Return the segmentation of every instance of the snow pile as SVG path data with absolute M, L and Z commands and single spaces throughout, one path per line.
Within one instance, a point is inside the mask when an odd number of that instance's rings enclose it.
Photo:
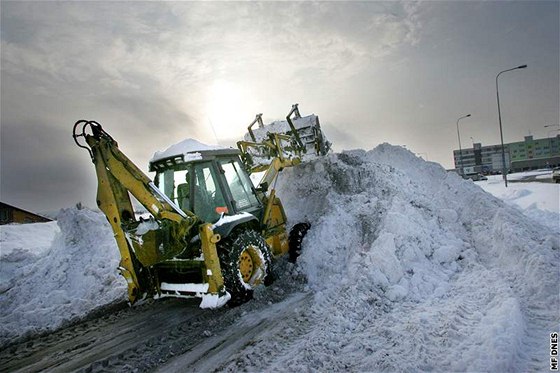
M 444 170 L 438 165 L 421 160 L 405 149 L 384 144 L 371 151 L 354 151 L 337 154 L 301 167 L 284 171 L 279 194 L 292 221 L 311 220 L 312 227 L 305 239 L 299 262 L 314 293 L 312 329 L 285 353 L 290 358 L 276 358 L 265 363 L 274 370 L 294 370 L 302 366 L 331 370 L 370 371 L 415 371 L 420 370 L 473 371 L 546 370 L 548 366 L 548 335 L 558 327 L 559 287 L 558 283 L 559 263 L 558 236 L 482 190 L 476 185 Z
M 55 235 L 60 231 L 56 222 L 48 222 L 48 223 L 4 225 L 0 226 L 0 295 L 15 285 L 15 280 L 22 267 L 36 261 L 46 253 L 50 248 Z
M 30 333 L 55 329 L 64 323 L 84 316 L 95 308 L 126 298 L 126 283 L 116 271 L 120 259 L 111 228 L 103 215 L 89 210 L 67 209 L 60 212 L 57 222 L 60 232 L 50 223 L 31 224 L 23 226 L 2 226 L 2 254 L 0 261 L 3 275 L 6 268 L 10 268 L 10 279 L 2 284 L 0 295 L 0 346 L 17 337 Z M 21 237 L 26 232 L 30 234 Z

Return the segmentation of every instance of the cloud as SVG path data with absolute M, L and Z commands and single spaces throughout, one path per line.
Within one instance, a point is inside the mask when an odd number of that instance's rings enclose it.
M 3 21 L 8 20 L 8 31 L 2 42 L 4 71 L 21 74 L 35 74 L 52 81 L 53 85 L 68 85 L 75 90 L 79 84 L 97 81 L 100 95 L 112 89 L 132 91 L 149 88 L 170 99 L 176 97 L 172 88 L 178 89 L 200 91 L 208 81 L 231 76 L 266 76 L 272 67 L 282 78 L 287 79 L 299 76 L 301 71 L 313 70 L 317 78 L 343 79 L 370 64 L 373 59 L 382 58 L 401 46 L 414 42 L 418 22 L 414 15 L 415 5 L 406 3 L 190 3 L 145 3 L 141 5 L 128 3 L 48 3 L 16 5 L 10 4 L 3 13 Z M 23 29 L 15 24 L 27 25 Z
M 471 111 L 482 129 L 495 122 L 494 74 L 513 60 L 529 64 L 529 70 L 515 76 L 518 86 L 508 91 L 512 102 L 520 102 L 503 114 L 521 139 L 528 123 L 550 123 L 558 118 L 558 42 L 558 3 L 490 2 L 299 2 L 1 2 L 1 65 L 2 197 L 51 207 L 57 199 L 52 194 L 72 196 L 70 202 L 94 200 L 95 176 L 87 154 L 74 146 L 69 134 L 72 124 L 80 118 L 98 120 L 119 143 L 120 147 L 142 170 L 153 153 L 190 136 L 206 142 L 214 142 L 212 123 L 219 141 L 230 141 L 235 134 L 241 136 L 256 113 L 264 113 L 265 122 L 284 117 L 293 103 L 298 102 L 303 115 L 317 113 L 334 148 L 372 147 L 381 142 L 406 143 L 419 151 L 435 148 L 447 160 L 455 140 L 453 131 L 438 131 L 433 123 L 447 123 L 465 110 Z M 31 170 L 51 189 L 31 186 L 32 194 L 24 187 L 33 180 L 24 170 Z M 417 133 L 430 134 L 427 139 Z
M 95 196 L 95 186 L 91 177 L 90 166 L 80 160 L 80 154 L 71 146 L 70 130 L 65 131 L 61 128 L 53 127 L 42 121 L 27 121 L 21 122 L 13 122 L 7 126 L 3 123 L 1 131 L 2 163 L 1 171 L 2 189 L 2 200 L 35 211 L 41 211 L 54 209 L 58 207 L 67 207 L 83 199 L 82 189 L 88 189 L 88 201 L 90 205 L 94 204 Z M 85 179 L 90 182 L 84 184 Z
M 386 57 L 403 46 L 414 43 L 419 22 L 414 16 L 416 5 L 405 3 L 365 3 L 195 2 L 148 3 L 110 2 L 3 2 L 1 15 L 2 81 L 2 194 L 25 205 L 21 207 L 46 209 L 67 196 L 73 203 L 78 200 L 93 200 L 92 186 L 76 188 L 92 181 L 93 169 L 86 154 L 77 153 L 70 137 L 70 126 L 78 119 L 96 119 L 115 137 L 126 154 L 143 169 L 154 151 L 162 149 L 184 137 L 211 138 L 206 110 L 216 81 L 224 81 L 242 96 L 239 117 L 251 119 L 258 110 L 275 119 L 285 114 L 292 103 L 305 96 L 304 112 L 323 100 L 321 92 L 327 84 L 334 91 L 350 77 L 369 67 L 375 61 Z M 346 144 L 353 140 L 333 128 L 334 137 Z

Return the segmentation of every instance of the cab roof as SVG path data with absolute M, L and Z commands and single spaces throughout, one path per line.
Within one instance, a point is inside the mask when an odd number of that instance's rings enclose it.
M 149 162 L 149 167 L 150 171 L 158 171 L 173 168 L 177 165 L 200 161 L 204 161 L 214 159 L 217 157 L 228 156 L 236 156 L 240 154 L 240 150 L 233 148 L 228 148 L 217 145 L 210 145 L 202 143 L 194 139 L 186 139 L 176 144 L 172 145 L 163 151 L 157 151 Z

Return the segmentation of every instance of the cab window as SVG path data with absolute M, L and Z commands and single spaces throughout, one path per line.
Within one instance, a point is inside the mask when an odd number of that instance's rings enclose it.
M 167 197 L 183 210 L 185 211 L 190 209 L 189 177 L 188 170 L 174 170 L 170 169 L 156 174 L 156 185 Z
M 190 197 L 194 199 L 194 213 L 204 221 L 212 223 L 217 221 L 222 213 L 227 213 L 227 206 L 223 197 L 222 191 L 220 190 L 216 173 L 210 161 L 206 163 L 199 163 L 194 166 L 194 195 Z
M 225 160 L 220 162 L 221 167 L 224 172 L 225 177 L 228 184 L 237 210 L 245 210 L 252 207 L 258 206 L 259 204 L 252 190 L 252 182 L 242 168 L 238 161 L 234 160 Z

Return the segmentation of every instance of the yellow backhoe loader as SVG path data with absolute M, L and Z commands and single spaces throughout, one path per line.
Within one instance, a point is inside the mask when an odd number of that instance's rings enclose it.
M 201 308 L 216 308 L 226 304 L 237 305 L 251 299 L 254 287 L 272 282 L 272 260 L 289 252 L 292 262 L 297 257 L 302 238 L 310 226 L 306 221 L 295 225 L 288 236 L 286 225 L 287 220 L 283 207 L 272 186 L 282 168 L 298 165 L 306 154 L 325 155 L 330 147 L 321 130 L 317 116 L 301 117 L 296 103 L 286 118 L 286 122 L 275 122 L 269 126 L 264 126 L 260 114 L 249 127 L 248 141 L 239 141 L 238 149 L 209 147 L 194 140 L 188 140 L 153 156 L 148 169 L 156 174 L 154 182 L 119 150 L 117 142 L 95 121 L 80 120 L 73 126 L 73 138 L 78 146 L 87 149 L 95 166 L 98 180 L 97 203 L 112 226 L 121 257 L 119 271 L 127 281 L 130 304 L 143 297 L 202 297 Z M 131 194 L 149 212 L 148 217 L 137 218 L 131 199 Z M 252 184 L 249 174 L 264 170 L 264 175 L 256 187 Z M 259 129 L 253 131 L 252 126 L 259 121 Z

